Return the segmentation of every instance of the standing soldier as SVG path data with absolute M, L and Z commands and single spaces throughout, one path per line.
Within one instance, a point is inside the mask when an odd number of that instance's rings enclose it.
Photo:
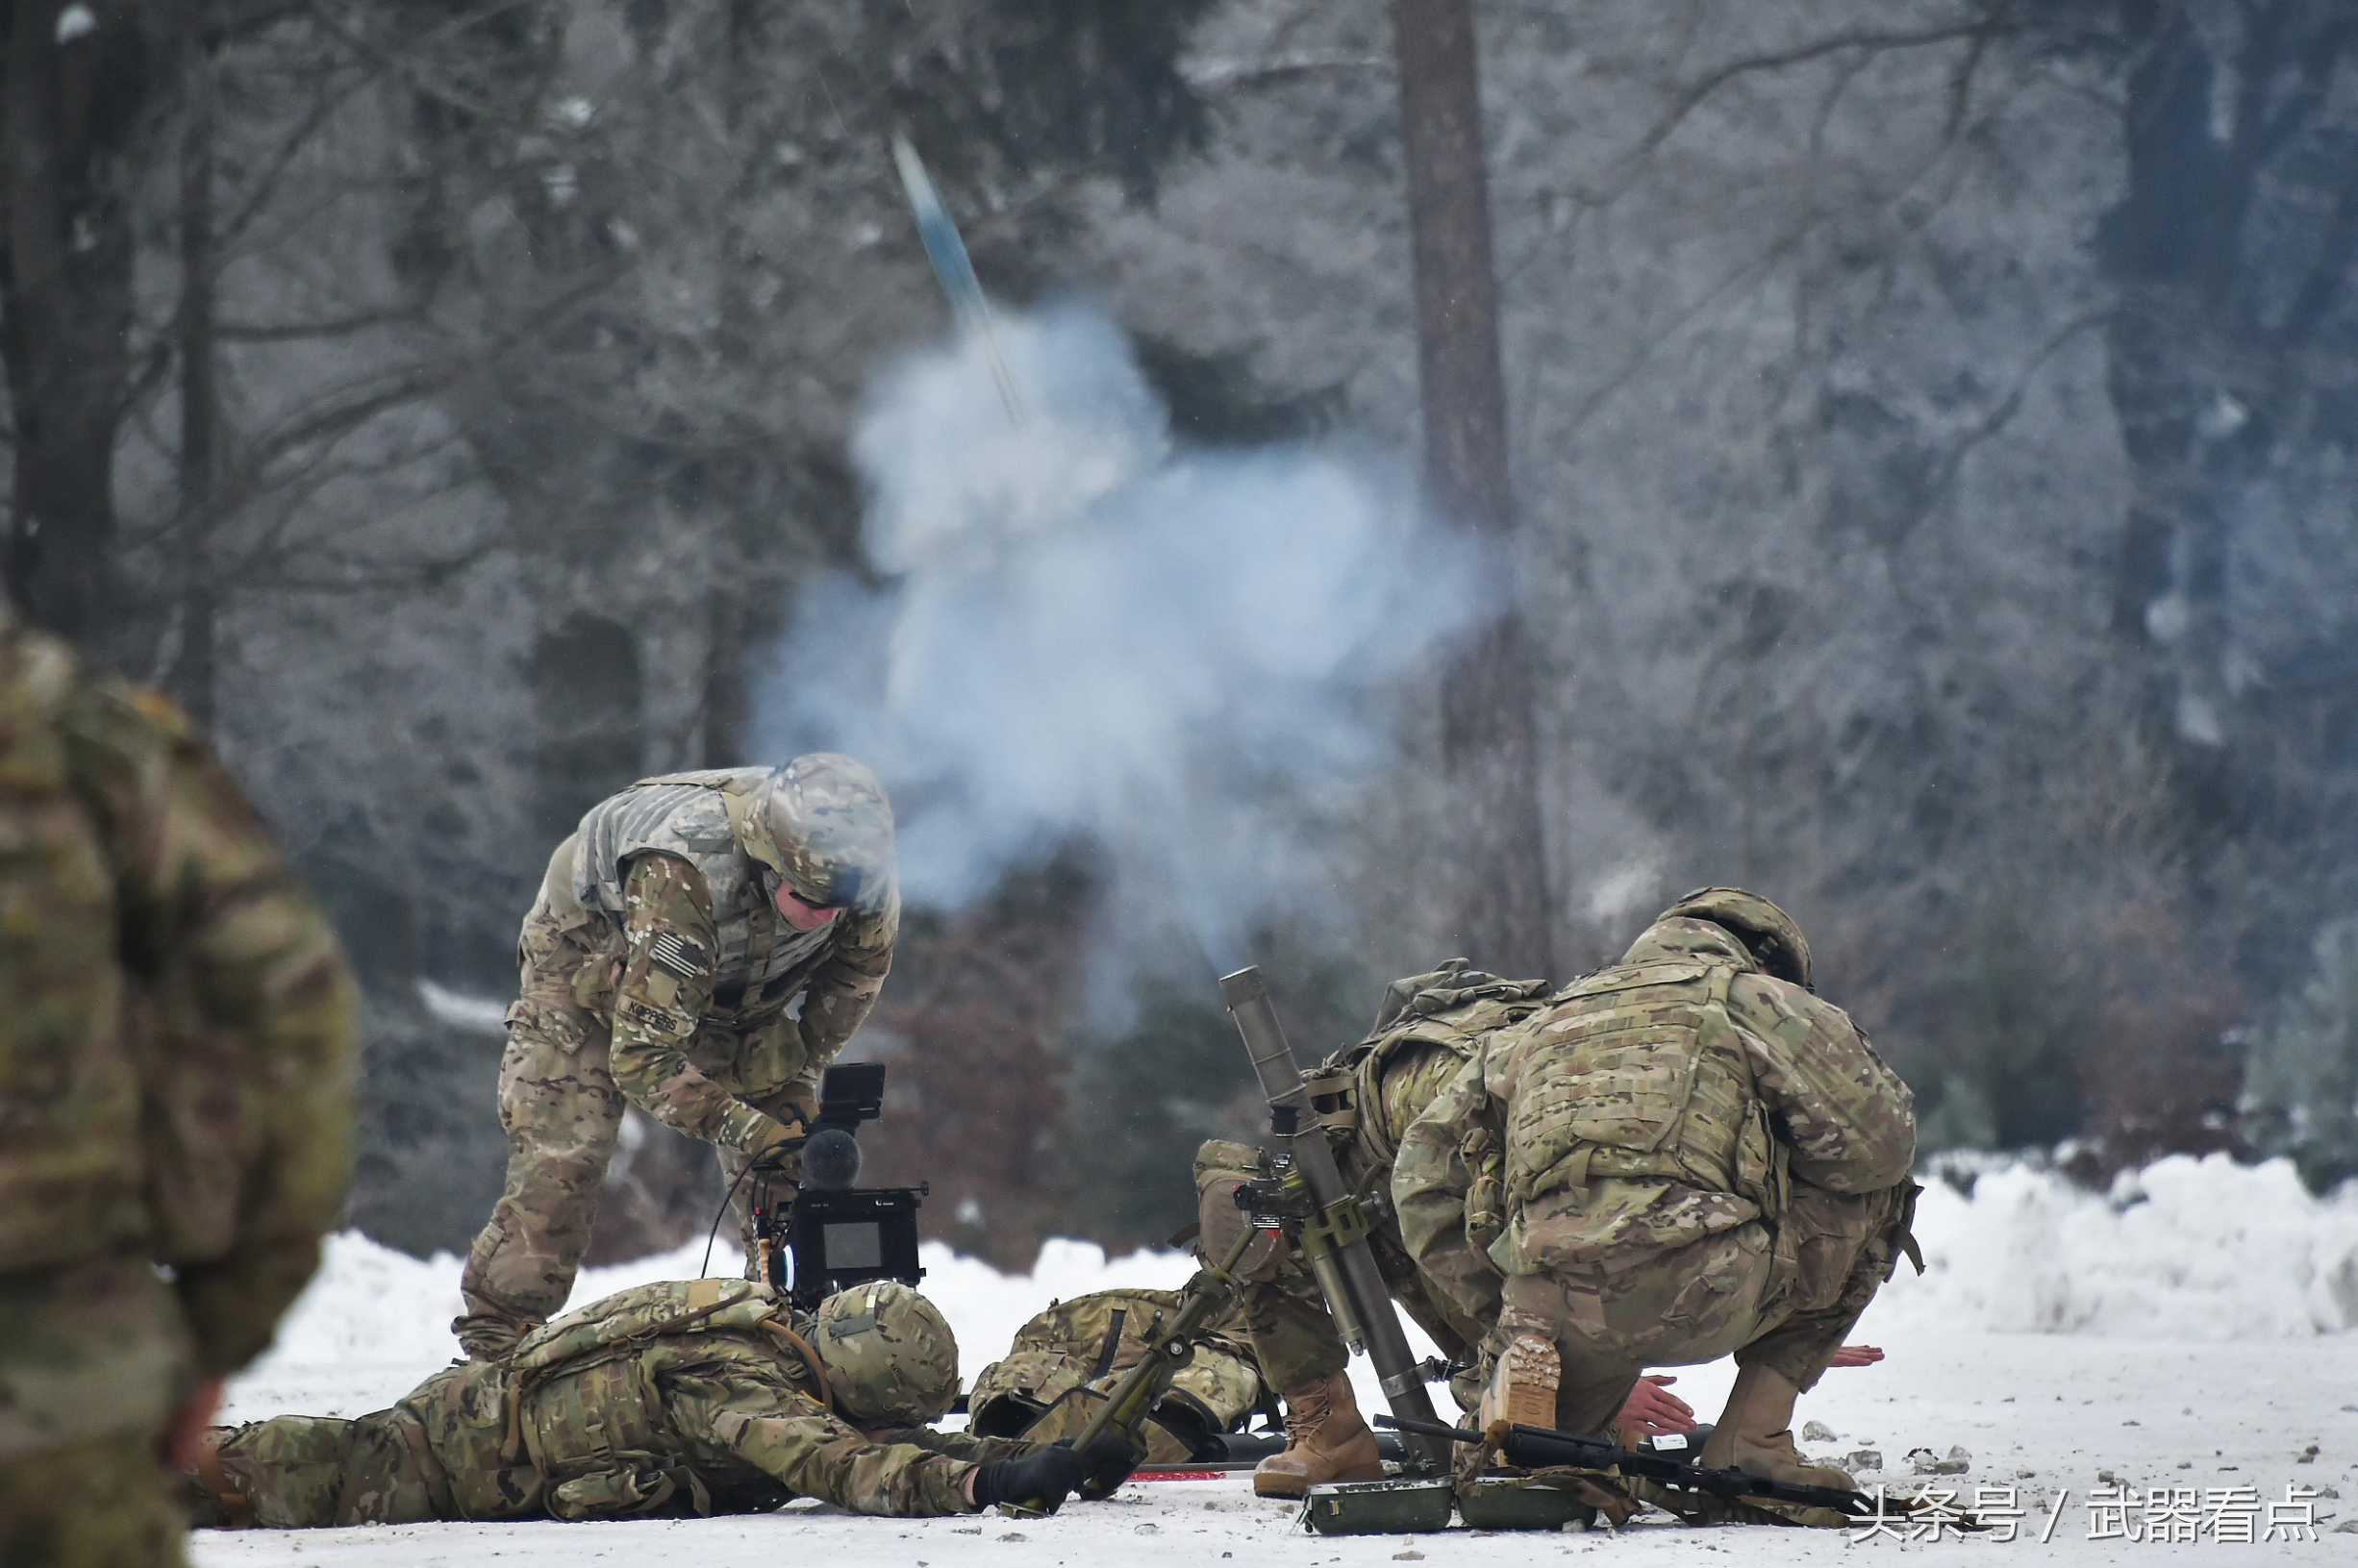
M 1527 1021 L 1493 1034 L 1403 1136 L 1392 1189 L 1407 1251 L 1462 1313 L 1495 1325 L 1483 1345 L 1493 1366 L 1481 1416 L 1593 1433 L 1606 1425 L 1646 1365 L 1703 1363 L 1733 1352 L 1740 1373 L 1701 1462 L 1784 1481 L 1849 1487 L 1848 1475 L 1801 1460 L 1790 1431 L 1794 1403 L 1833 1360 L 1844 1336 L 1912 1240 L 1913 1097 L 1842 1011 L 1813 995 L 1808 945 L 1791 917 L 1767 899 L 1720 886 L 1687 896 L 1665 912 L 1616 965 L 1568 986 Z
M 354 989 L 336 939 L 224 773 L 163 699 L 85 671 L 59 642 L 0 620 L 0 1561 L 10 1566 L 178 1564 L 184 1525 L 171 1468 L 189 1459 L 226 1377 L 259 1354 L 313 1270 L 349 1177 Z
M 890 966 L 899 920 L 891 806 L 873 772 L 850 758 L 819 752 L 782 766 L 687 773 L 648 779 L 592 808 L 556 851 L 519 938 L 520 985 L 501 1071 L 500 1109 L 511 1146 L 505 1191 L 472 1248 L 461 1283 L 466 1310 L 452 1327 L 470 1356 L 496 1359 L 565 1303 L 586 1248 L 627 1099 L 672 1128 L 721 1146 L 722 1170 L 733 1182 L 763 1153 L 800 1135 L 815 1112 L 818 1079 L 870 1010 Z

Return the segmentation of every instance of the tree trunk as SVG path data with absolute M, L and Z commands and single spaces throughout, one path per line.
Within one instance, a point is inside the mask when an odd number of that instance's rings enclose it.
M 181 154 L 180 229 L 183 287 L 176 325 L 181 369 L 180 496 L 173 553 L 179 590 L 179 649 L 168 684 L 192 721 L 206 730 L 213 725 L 216 680 L 215 633 L 218 600 L 208 545 L 214 522 L 214 487 L 219 409 L 215 322 L 216 264 L 212 200 L 213 114 L 213 62 L 201 37 L 187 51 Z
M 712 598 L 702 700 L 701 767 L 709 768 L 738 767 L 761 760 L 779 763 L 785 759 L 753 759 L 744 754 L 750 727 L 750 697 L 743 632 L 746 618 L 731 591 L 721 591 Z
M 1485 162 L 1470 0 L 1394 0 L 1393 14 L 1414 259 L 1427 491 L 1438 510 L 1509 545 L 1514 530 Z M 1520 612 L 1511 605 L 1444 673 L 1442 740 L 1460 829 L 1461 885 L 1455 890 L 1459 940 L 1478 964 L 1510 975 L 1546 975 L 1552 967 L 1553 923 L 1538 783 L 1532 659 Z
M 86 646 L 99 644 L 113 624 L 112 460 L 128 382 L 133 255 L 128 149 L 146 96 L 146 49 L 138 10 L 124 3 L 84 3 L 62 29 L 63 0 L 0 0 L 5 6 L 5 106 L 0 108 L 0 354 L 5 354 L 14 425 L 15 465 L 5 569 L 10 595 L 28 617 Z
M 2233 675 L 2236 535 L 2248 517 L 2307 507 L 2292 458 L 2299 433 L 2338 421 L 2345 372 L 2334 345 L 2347 329 L 2352 255 L 2358 254 L 2358 178 L 2318 149 L 2335 144 L 2333 84 L 2358 38 L 2345 8 L 2320 0 L 2270 0 L 2234 7 L 2235 27 L 2224 43 L 2183 3 L 2145 8 L 2132 16 L 2124 133 L 2127 177 L 2121 199 L 2098 228 L 2096 254 L 2119 303 L 2108 323 L 2109 386 L 2134 486 L 2116 568 L 2114 628 L 2139 655 L 2148 683 L 2147 734 L 2169 768 L 2177 810 L 2177 845 L 2199 870 L 2208 853 L 2252 830 L 2254 802 L 2266 794 L 2247 762 L 2267 750 L 2265 709 Z

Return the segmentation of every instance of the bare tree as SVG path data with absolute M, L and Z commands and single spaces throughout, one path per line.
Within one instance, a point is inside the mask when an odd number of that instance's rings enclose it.
M 1512 556 L 1514 524 L 1480 96 L 1470 0 L 1394 0 L 1392 11 L 1413 250 L 1426 481 L 1434 505 L 1501 543 L 1501 555 Z M 1554 911 L 1547 887 L 1545 836 L 1539 800 L 1532 658 L 1519 607 L 1512 602 L 1451 664 L 1442 683 L 1442 740 L 1462 838 L 1458 924 L 1462 941 L 1478 961 L 1502 973 L 1544 975 L 1552 971 Z
M 12 412 L 13 477 L 4 573 L 12 599 L 31 617 L 79 643 L 102 643 L 112 627 L 116 523 L 113 456 L 129 391 L 134 253 L 133 216 L 140 137 L 153 120 L 149 90 L 157 44 L 146 7 L 130 0 L 13 0 L 0 14 L 0 357 L 5 357 Z

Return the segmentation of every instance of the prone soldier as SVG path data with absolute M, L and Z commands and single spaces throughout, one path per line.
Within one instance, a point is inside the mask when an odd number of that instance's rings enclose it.
M 976 1375 L 969 1396 L 969 1430 L 979 1434 L 1054 1438 L 1080 1431 L 1096 1406 L 1083 1393 L 1110 1394 L 1121 1377 L 1152 1352 L 1151 1331 L 1170 1320 L 1183 1307 L 1183 1291 L 1118 1287 L 1055 1302 L 1019 1328 L 1007 1354 Z M 1185 1366 L 1179 1367 L 1144 1425 L 1145 1462 L 1157 1465 L 1188 1461 L 1217 1435 L 1237 1429 L 1260 1404 L 1264 1383 L 1242 1323 L 1242 1304 L 1232 1303 L 1213 1317 Z
M 471 1249 L 461 1284 L 466 1310 L 451 1327 L 472 1357 L 502 1356 L 564 1303 L 586 1249 L 627 1099 L 674 1129 L 720 1145 L 723 1173 L 735 1182 L 764 1152 L 801 1136 L 815 1110 L 818 1079 L 872 1008 L 891 964 L 899 920 L 891 806 L 875 775 L 851 758 L 818 752 L 773 771 L 751 767 L 648 778 L 591 809 L 555 852 L 519 938 L 520 996 L 508 1011 L 510 1037 L 500 1072 L 500 1110 L 511 1147 L 504 1192 Z M 791 1175 L 791 1153 L 770 1157 Z
M 0 875 L 0 1563 L 176 1565 L 185 1530 L 171 1473 L 216 1406 L 222 1380 L 260 1353 L 316 1264 L 320 1238 L 339 1210 L 350 1167 L 355 988 L 334 935 L 222 769 L 163 698 L 85 670 L 60 642 L 0 617 L 0 833 L 10 849 Z
M 1109 1489 L 1129 1470 L 1126 1457 L 929 1431 L 958 1391 L 958 1351 L 948 1324 L 925 1297 L 896 1281 L 876 1281 L 832 1295 L 814 1315 L 795 1313 L 758 1282 L 711 1279 L 639 1286 L 603 1299 L 535 1332 L 504 1361 L 453 1363 L 389 1408 L 351 1420 L 290 1415 L 209 1433 L 187 1485 L 203 1523 L 278 1528 L 550 1517 L 566 1520 L 766 1511 L 798 1495 L 865 1514 L 910 1517 L 975 1512 L 997 1502 L 1053 1508 L 1106 1465 Z
M 1455 1312 L 1494 1326 L 1482 1344 L 1491 1366 L 1480 1415 L 1584 1433 L 1600 1432 L 1646 1365 L 1693 1364 L 1735 1353 L 1740 1374 L 1700 1462 L 1775 1481 L 1848 1488 L 1846 1473 L 1803 1462 L 1790 1432 L 1794 1403 L 1834 1360 L 1844 1334 L 1912 1242 L 1913 1097 L 1842 1011 L 1812 993 L 1809 947 L 1794 920 L 1766 898 L 1717 886 L 1682 898 L 1641 935 L 1619 963 L 1566 987 L 1543 1009 L 1492 1036 L 1403 1134 L 1392 1182 L 1406 1251 Z

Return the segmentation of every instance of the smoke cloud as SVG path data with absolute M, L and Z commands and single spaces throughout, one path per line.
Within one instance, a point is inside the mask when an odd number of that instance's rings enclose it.
M 1192 450 L 1180 445 L 1120 332 L 1093 311 L 1066 308 L 1000 317 L 996 334 L 1017 404 L 1012 417 L 981 339 L 973 336 L 905 360 L 880 377 L 858 427 L 853 453 L 868 490 L 864 543 L 885 589 L 835 576 L 809 586 L 762 709 L 773 756 L 823 745 L 870 760 L 895 794 L 904 894 L 911 902 L 956 908 L 1075 838 L 1094 844 L 1116 882 L 1111 907 L 1122 924 L 1182 929 L 1214 965 L 1240 962 L 1257 922 L 1331 912 L 1350 806 L 1396 755 L 1388 695 L 1482 615 L 1490 577 L 1472 541 L 1423 517 L 1402 466 L 1323 447 Z

